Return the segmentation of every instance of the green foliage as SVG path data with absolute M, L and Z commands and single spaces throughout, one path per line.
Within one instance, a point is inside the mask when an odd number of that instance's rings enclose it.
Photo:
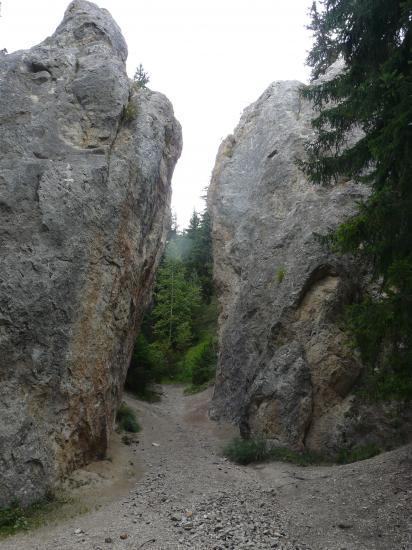
M 276 461 L 291 463 L 301 466 L 305 466 L 316 465 L 327 462 L 325 458 L 313 453 L 306 452 L 299 452 L 293 451 L 289 449 L 280 447 L 276 447 L 271 449 L 270 454 L 270 459 Z
M 141 428 L 137 421 L 135 413 L 132 408 L 131 408 L 124 403 L 122 403 L 117 413 L 116 418 L 119 427 L 123 430 L 128 432 L 135 433 L 141 431 Z
M 247 439 L 235 438 L 223 448 L 223 454 L 231 461 L 242 465 L 246 465 L 252 463 L 264 461 L 269 459 L 269 453 L 267 445 L 264 440 L 256 439 Z
M 192 216 L 188 228 L 185 232 L 185 236 L 189 239 L 190 245 L 190 252 L 185 259 L 188 272 L 196 272 L 202 291 L 202 296 L 205 302 L 209 303 L 212 297 L 214 289 L 213 286 L 213 263 L 212 248 L 211 221 L 207 210 L 200 216 L 195 211 Z
M 201 386 L 203 385 L 213 378 L 215 373 L 217 360 L 217 352 L 214 340 L 210 339 L 204 343 L 204 345 L 193 366 L 192 373 L 192 386 Z
M 44 523 L 46 519 L 51 518 L 57 507 L 68 502 L 62 499 L 56 499 L 51 495 L 38 501 L 27 507 L 20 506 L 17 502 L 13 503 L 8 507 L 0 509 L 0 539 L 15 534 L 20 531 L 38 527 Z
M 224 447 L 223 451 L 224 455 L 232 461 L 239 464 L 246 465 L 252 463 L 267 461 L 278 461 L 292 463 L 301 466 L 305 466 L 322 463 L 321 457 L 306 452 L 299 453 L 283 447 L 272 447 L 263 439 L 247 439 L 235 438 Z
M 123 115 L 123 119 L 127 122 L 129 122 L 133 120 L 137 117 L 137 108 L 130 100 L 127 105 L 124 108 Z
M 199 311 L 201 303 L 201 288 L 197 277 L 195 273 L 188 277 L 182 260 L 167 256 L 159 269 L 155 291 L 155 305 L 152 311 L 153 325 L 153 333 L 161 342 L 167 342 L 171 351 L 182 351 L 190 345 L 194 337 L 192 328 L 194 320 Z
M 125 384 L 125 388 L 141 399 L 153 402 L 159 400 L 158 393 L 151 389 L 151 384 L 161 382 L 163 374 L 163 366 L 165 362 L 165 353 L 158 342 L 149 343 L 143 331 L 138 336 L 127 375 Z
M 179 375 L 179 382 L 192 382 L 192 375 L 199 361 L 202 356 L 205 346 L 205 342 L 203 340 L 188 348 L 178 365 Z
M 146 87 L 150 80 L 149 74 L 145 71 L 142 64 L 139 64 L 139 65 L 136 69 L 133 80 L 134 84 L 137 88 L 146 88 Z
M 244 465 L 268 461 L 277 461 L 295 464 L 299 466 L 306 466 L 324 464 L 330 464 L 332 459 L 308 452 L 299 452 L 293 451 L 284 447 L 273 447 L 263 439 L 247 439 L 235 438 L 223 448 L 223 454 L 233 462 Z M 334 459 L 338 464 L 346 464 L 367 459 L 379 454 L 381 450 L 377 445 L 371 444 L 363 446 L 359 446 L 352 449 L 341 449 Z
M 370 367 L 368 371 L 361 381 L 361 389 L 366 395 L 376 400 L 397 399 L 409 399 L 412 395 L 412 380 L 410 362 L 410 350 L 402 349 L 400 351 L 396 331 L 401 329 L 402 319 L 393 318 L 394 310 L 389 299 L 374 300 L 371 296 L 366 295 L 361 302 L 348 306 L 346 314 L 346 323 L 348 328 L 353 335 L 354 344 L 360 351 L 362 361 Z
M 199 215 L 194 211 L 188 228 L 182 232 L 178 231 L 176 223 L 173 219 L 164 256 L 157 274 L 152 309 L 146 317 L 136 344 L 126 381 L 126 387 L 144 399 L 150 391 L 151 384 L 169 379 L 192 384 L 194 388 L 203 385 L 213 377 L 216 365 L 216 350 L 215 337 L 217 314 L 216 300 L 213 295 L 212 272 L 212 251 L 210 219 L 207 213 Z
M 314 79 L 323 74 L 332 61 L 342 57 L 347 67 L 330 81 L 314 84 L 302 90 L 302 96 L 312 100 L 319 114 L 313 122 L 316 139 L 307 145 L 308 159 L 299 163 L 311 181 L 325 185 L 350 179 L 370 185 L 371 193 L 359 206 L 358 213 L 325 238 L 330 247 L 340 253 L 352 253 L 372 268 L 376 291 L 351 308 L 348 314 L 348 322 L 365 363 L 369 366 L 369 375 L 380 379 L 381 393 L 387 392 L 387 397 L 411 398 L 412 350 L 412 209 L 412 125 L 411 0 L 378 0 L 374 2 L 345 0 L 324 0 L 313 3 L 311 28 L 316 40 L 308 58 Z M 347 140 L 353 130 L 362 130 L 356 143 Z
M 280 284 L 283 280 L 286 273 L 286 270 L 283 266 L 278 268 L 275 275 L 277 283 Z
M 188 349 L 179 365 L 180 379 L 182 381 L 186 381 L 190 380 L 193 387 L 202 386 L 213 378 L 216 368 L 217 357 L 216 344 L 214 338 L 207 336 L 200 341 L 200 342 Z
M 359 446 L 349 450 L 347 449 L 343 449 L 338 453 L 337 460 L 338 464 L 347 464 L 371 458 L 375 456 L 381 452 L 381 449 L 377 445 L 373 444 L 369 444 L 364 446 Z
M 0 509 L 0 535 L 8 535 L 16 533 L 20 530 L 28 528 L 28 524 L 25 512 L 18 504 L 13 504 L 7 508 Z

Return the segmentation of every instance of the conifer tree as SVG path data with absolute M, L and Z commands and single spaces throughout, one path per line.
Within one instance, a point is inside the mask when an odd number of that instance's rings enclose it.
M 188 273 L 195 272 L 199 279 L 202 289 L 203 296 L 208 303 L 213 293 L 213 285 L 212 276 L 213 266 L 212 249 L 211 226 L 210 216 L 207 211 L 199 216 L 195 210 L 192 216 L 186 234 L 190 241 L 189 253 L 186 262 Z
M 360 206 L 357 214 L 328 236 L 326 240 L 336 251 L 352 253 L 365 259 L 372 268 L 374 281 L 379 284 L 379 291 L 364 297 L 363 301 L 352 306 L 349 313 L 349 324 L 364 361 L 375 375 L 376 394 L 387 397 L 407 397 L 412 395 L 412 101 L 412 0 L 323 0 L 313 3 L 311 27 L 315 40 L 308 58 L 314 80 L 322 75 L 333 61 L 341 57 L 346 67 L 332 80 L 314 83 L 302 91 L 304 97 L 312 100 L 319 113 L 313 124 L 317 138 L 307 146 L 308 159 L 300 164 L 311 181 L 327 185 L 347 179 L 368 184 L 371 191 L 369 197 Z M 347 140 L 353 130 L 363 133 L 356 143 Z
M 154 322 L 153 327 L 154 333 L 159 340 L 165 342 L 166 346 L 173 350 L 183 349 L 193 340 L 193 321 L 199 309 L 201 302 L 201 292 L 198 280 L 194 277 L 187 278 L 182 261 L 173 257 L 164 259 L 158 273 L 155 291 L 155 306 L 152 313 Z
M 151 395 L 150 384 L 154 381 L 160 381 L 164 376 L 186 382 L 191 380 L 194 386 L 200 386 L 213 376 L 216 365 L 215 333 L 216 329 L 216 306 L 212 298 L 213 293 L 212 276 L 212 256 L 210 219 L 207 213 L 199 214 L 194 212 L 187 229 L 180 232 L 177 227 L 176 218 L 172 218 L 165 252 L 157 273 L 152 306 L 151 310 L 145 316 L 141 333 L 138 338 L 127 378 L 127 387 L 142 396 Z
M 143 65 L 140 63 L 138 67 L 136 69 L 133 80 L 135 85 L 139 88 L 144 88 L 146 87 L 150 80 L 149 74 L 145 71 Z

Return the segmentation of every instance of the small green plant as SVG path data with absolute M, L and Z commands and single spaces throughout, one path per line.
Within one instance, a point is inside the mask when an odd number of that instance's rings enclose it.
M 116 418 L 119 427 L 123 430 L 128 432 L 135 433 L 141 431 L 141 427 L 137 421 L 136 416 L 133 410 L 128 406 L 124 403 L 122 403 L 117 413 Z
M 213 378 L 216 369 L 217 355 L 215 343 L 213 338 L 206 340 L 202 351 L 192 370 L 192 386 L 202 386 L 207 383 Z
M 236 143 L 236 141 L 233 135 L 231 135 L 225 140 L 224 144 L 223 155 L 229 158 L 232 158 L 234 153 L 234 147 Z
M 263 439 L 247 439 L 235 438 L 224 447 L 223 451 L 224 455 L 232 461 L 239 464 L 246 465 L 252 463 L 267 461 L 278 461 L 292 463 L 301 466 L 305 466 L 318 464 L 326 462 L 322 457 L 311 453 L 305 452 L 300 453 L 283 447 L 272 447 Z
M 268 459 L 269 455 L 267 446 L 265 440 L 235 438 L 224 447 L 223 454 L 233 462 L 243 465 L 246 465 L 255 462 L 260 462 Z
M 161 400 L 161 394 L 155 389 L 154 384 L 162 382 L 162 369 L 166 359 L 164 351 L 160 343 L 156 342 L 150 344 L 142 331 L 138 336 L 127 375 L 125 387 L 140 399 L 150 402 L 157 402 Z
M 10 535 L 20 530 L 27 529 L 28 525 L 24 510 L 16 503 L 14 503 L 6 508 L 0 509 L 0 535 Z
M 135 105 L 131 102 L 129 100 L 129 102 L 124 108 L 123 115 L 124 121 L 129 122 L 133 120 L 137 117 L 137 109 Z
M 20 531 L 36 528 L 53 519 L 64 504 L 70 503 L 68 499 L 62 496 L 56 497 L 50 494 L 42 499 L 26 507 L 21 506 L 17 501 L 7 507 L 0 509 L 0 539 L 15 534 Z
M 145 88 L 149 82 L 150 80 L 149 74 L 145 71 L 142 64 L 140 63 L 136 69 L 133 81 L 137 88 Z
M 321 456 L 307 451 L 302 452 L 298 452 L 285 448 L 281 447 L 271 448 L 270 455 L 270 459 L 276 461 L 291 463 L 301 466 L 317 465 L 328 462 L 325 458 Z
M 285 276 L 286 272 L 286 271 L 285 267 L 281 266 L 276 270 L 275 277 L 278 284 L 280 284 L 283 280 Z
M 340 464 L 347 464 L 368 459 L 373 457 L 380 453 L 381 449 L 376 445 L 372 443 L 362 446 L 355 447 L 352 449 L 343 449 L 338 453 L 337 458 L 337 462 Z
M 217 355 L 215 338 L 210 335 L 206 335 L 201 341 L 188 349 L 183 358 L 178 365 L 179 374 L 177 379 L 181 382 L 191 382 L 191 393 L 195 392 L 197 387 L 202 388 L 197 391 L 202 391 L 208 384 L 211 379 L 213 379 L 215 373 L 217 360 Z

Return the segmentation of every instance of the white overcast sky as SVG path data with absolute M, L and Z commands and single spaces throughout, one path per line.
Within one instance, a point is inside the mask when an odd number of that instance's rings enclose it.
M 135 68 L 141 61 L 151 77 L 149 88 L 165 93 L 173 104 L 176 116 L 182 124 L 184 145 L 183 153 L 174 173 L 172 209 L 177 213 L 180 228 L 185 226 L 194 208 L 202 210 L 201 192 L 208 184 L 219 144 L 235 127 L 244 108 L 257 99 L 272 81 L 290 79 L 307 81 L 309 72 L 304 63 L 312 39 L 305 26 L 308 22 L 308 10 L 313 0 L 98 0 L 97 4 L 109 10 L 123 31 L 129 48 L 128 75 L 133 76 Z M 33 46 L 51 34 L 60 22 L 69 0 L 2 0 L 1 5 L 0 32 L 0 48 L 7 48 L 9 52 Z

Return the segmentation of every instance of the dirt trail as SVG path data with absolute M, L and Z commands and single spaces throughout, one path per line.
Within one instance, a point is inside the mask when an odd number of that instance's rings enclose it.
M 280 463 L 274 463 L 251 467 L 242 467 L 230 464 L 220 456 L 221 445 L 235 434 L 234 428 L 208 421 L 206 412 L 211 390 L 192 396 L 183 396 L 182 387 L 165 386 L 162 402 L 149 404 L 128 397 L 127 401 L 136 410 L 143 429 L 135 442 L 121 449 L 117 438 L 111 467 L 97 463 L 87 469 L 96 483 L 89 488 L 86 481 L 76 496 L 100 508 L 77 517 L 8 539 L 0 543 L 0 550 L 100 549 L 169 550 L 245 549 L 356 550 L 412 550 L 412 447 L 408 446 L 364 462 L 345 466 L 302 468 Z M 84 470 L 73 479 L 87 477 Z

